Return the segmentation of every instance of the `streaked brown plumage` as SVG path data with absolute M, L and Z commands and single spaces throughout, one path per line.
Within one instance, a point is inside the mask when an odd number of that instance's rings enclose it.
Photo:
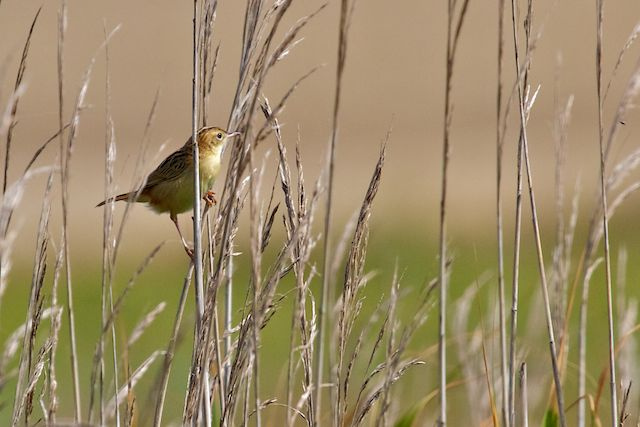
M 178 225 L 177 215 L 191 209 L 193 205 L 193 153 L 192 139 L 190 139 L 179 149 L 168 156 L 147 178 L 145 186 L 139 191 L 133 191 L 121 194 L 101 202 L 96 206 L 101 206 L 108 202 L 115 201 L 132 201 L 148 204 L 150 208 L 159 213 L 168 212 L 177 229 L 186 251 L 191 256 L 192 251 L 187 244 Z M 214 194 L 211 190 L 221 167 L 221 158 L 225 145 L 229 139 L 240 133 L 230 133 L 217 127 L 203 127 L 198 132 L 199 163 L 201 196 L 210 204 L 215 203 Z

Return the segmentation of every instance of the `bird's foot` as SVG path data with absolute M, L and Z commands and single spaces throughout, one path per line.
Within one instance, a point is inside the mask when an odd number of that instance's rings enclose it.
M 206 202 L 209 207 L 211 207 L 217 204 L 217 201 L 215 197 L 215 193 L 212 191 L 207 191 L 207 193 L 203 196 L 203 200 Z

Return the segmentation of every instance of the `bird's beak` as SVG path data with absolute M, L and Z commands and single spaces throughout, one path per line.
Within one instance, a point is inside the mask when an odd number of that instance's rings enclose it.
M 242 133 L 237 131 L 235 132 L 234 132 L 227 134 L 227 138 L 222 148 L 221 155 L 222 156 L 226 150 L 227 144 L 228 139 L 234 137 L 242 135 L 240 134 Z

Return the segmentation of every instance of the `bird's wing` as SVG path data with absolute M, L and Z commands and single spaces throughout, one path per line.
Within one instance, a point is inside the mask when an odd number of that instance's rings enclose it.
M 149 175 L 145 186 L 145 190 L 151 189 L 160 183 L 177 179 L 184 174 L 188 167 L 192 167 L 192 157 L 189 149 L 184 146 L 170 155 Z

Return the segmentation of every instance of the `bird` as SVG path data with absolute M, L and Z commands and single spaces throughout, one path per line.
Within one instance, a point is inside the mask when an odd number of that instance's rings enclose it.
M 194 190 L 193 185 L 193 151 L 192 136 L 183 146 L 168 156 L 149 174 L 143 187 L 138 189 L 109 198 L 99 203 L 96 207 L 102 206 L 107 203 L 119 201 L 129 201 L 141 203 L 147 203 L 149 207 L 157 213 L 168 213 L 178 232 L 182 243 L 188 256 L 193 257 L 193 251 L 189 246 L 184 238 L 179 226 L 177 215 L 187 211 L 193 207 Z M 226 145 L 233 137 L 240 135 L 240 132 L 230 132 L 218 127 L 201 127 L 197 133 L 197 137 L 199 153 L 199 164 L 201 196 L 210 207 L 216 203 L 215 193 L 211 190 L 220 171 L 222 155 Z

